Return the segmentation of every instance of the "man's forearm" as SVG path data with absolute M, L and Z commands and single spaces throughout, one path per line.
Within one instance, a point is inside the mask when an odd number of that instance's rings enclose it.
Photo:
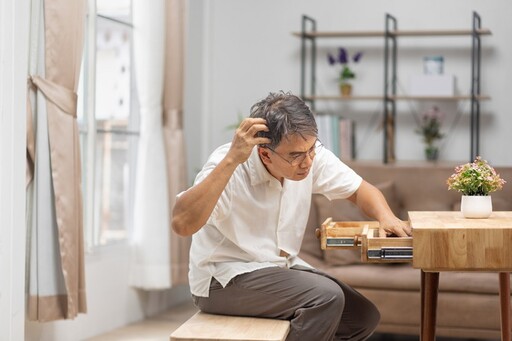
M 375 187 L 367 182 L 363 180 L 359 188 L 354 196 L 350 198 L 365 214 L 371 218 L 381 221 L 386 219 L 393 215 L 393 213 L 388 205 L 386 200 L 381 192 Z
M 385 198 L 380 190 L 365 181 L 363 181 L 356 193 L 348 199 L 353 202 L 368 216 L 379 221 L 380 224 L 379 235 L 383 236 L 390 235 L 394 235 L 402 237 L 410 236 L 412 232 L 410 226 L 405 222 L 397 218 L 390 208 Z

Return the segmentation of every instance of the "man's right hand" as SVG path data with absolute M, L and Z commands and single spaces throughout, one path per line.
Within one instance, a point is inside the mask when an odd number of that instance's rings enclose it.
M 226 156 L 227 158 L 231 158 L 233 162 L 240 164 L 246 161 L 249 157 L 255 145 L 272 143 L 270 139 L 265 137 L 259 137 L 258 133 L 262 131 L 267 132 L 268 128 L 266 124 L 266 120 L 262 118 L 246 118 L 241 123 L 237 129 L 233 138 L 230 150 Z

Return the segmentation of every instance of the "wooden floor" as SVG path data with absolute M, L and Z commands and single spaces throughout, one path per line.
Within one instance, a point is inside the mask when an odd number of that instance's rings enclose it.
M 197 308 L 190 303 L 174 307 L 170 310 L 164 313 L 147 319 L 112 331 L 86 340 L 89 341 L 112 341 L 116 340 L 131 341 L 169 341 L 170 334 L 189 318 L 197 312 Z
M 147 319 L 143 321 L 126 326 L 98 336 L 86 340 L 88 341 L 117 341 L 121 340 L 126 341 L 169 341 L 169 335 L 190 317 L 198 311 L 191 302 L 178 306 L 174 307 L 170 310 L 164 313 Z M 369 341 L 419 341 L 419 337 L 413 336 L 402 336 L 382 334 L 372 335 Z M 462 339 L 444 338 L 438 337 L 435 341 L 471 341 L 473 340 Z

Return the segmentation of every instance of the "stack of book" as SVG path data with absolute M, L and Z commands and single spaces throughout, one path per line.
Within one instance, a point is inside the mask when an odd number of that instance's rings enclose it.
M 356 156 L 355 149 L 355 124 L 353 120 L 335 115 L 324 115 L 320 114 L 316 116 L 316 120 L 318 128 L 318 135 L 320 140 L 326 148 L 330 150 L 344 161 L 354 160 Z

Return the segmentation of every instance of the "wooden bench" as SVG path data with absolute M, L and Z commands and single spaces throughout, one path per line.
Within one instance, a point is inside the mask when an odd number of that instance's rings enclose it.
M 289 321 L 263 318 L 216 315 L 199 312 L 194 315 L 171 334 L 170 341 L 200 341 L 204 340 L 227 341 L 284 341 L 289 331 L 290 325 Z

